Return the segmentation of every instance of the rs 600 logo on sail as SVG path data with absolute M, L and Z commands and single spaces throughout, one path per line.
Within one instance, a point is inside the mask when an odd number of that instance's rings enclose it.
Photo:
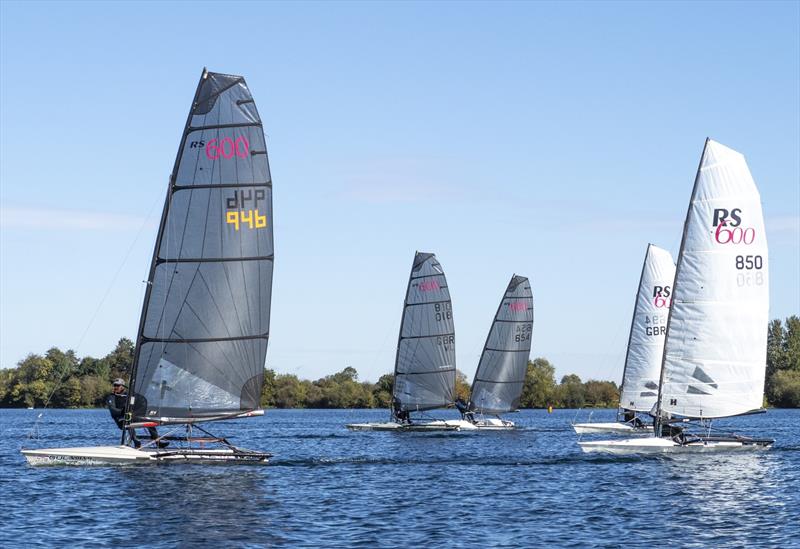
M 714 209 L 712 226 L 715 241 L 720 244 L 743 244 L 748 245 L 753 243 L 755 239 L 755 228 L 742 226 L 742 219 L 741 215 L 742 211 L 740 208 L 734 208 L 730 210 L 723 208 Z

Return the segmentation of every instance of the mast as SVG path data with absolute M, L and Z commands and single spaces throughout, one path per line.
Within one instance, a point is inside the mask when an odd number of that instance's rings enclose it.
M 630 331 L 629 332 L 629 338 L 627 343 L 625 360 L 623 370 L 622 379 L 619 390 L 620 394 L 620 409 L 626 409 L 622 404 L 622 397 L 624 389 L 626 375 L 630 353 L 630 349 L 634 328 L 639 299 L 639 294 L 644 276 L 645 270 L 652 245 L 652 243 L 648 243 L 648 247 L 646 253 L 642 266 L 639 282 L 637 289 L 636 299 L 632 315 Z
M 167 191 L 151 260 L 141 312 L 131 369 L 128 381 L 128 397 L 126 401 L 121 440 L 121 445 L 125 444 L 127 433 L 126 427 L 131 424 L 133 407 L 135 404 L 135 387 L 136 371 L 140 356 L 143 339 L 144 326 L 147 312 L 152 292 L 153 282 L 157 265 L 158 253 L 160 249 L 179 164 L 189 131 L 193 114 L 196 107 L 201 88 L 208 75 L 207 67 L 204 67 L 194 95 L 184 128 L 180 143 L 169 179 Z
M 676 264 L 675 276 L 672 290 L 673 304 L 677 288 L 677 284 L 683 261 L 683 254 L 687 239 L 687 233 L 692 210 L 698 187 L 703 162 L 710 139 L 707 137 L 705 141 L 704 146 L 697 169 L 692 192 L 683 228 L 681 243 Z M 670 306 L 668 315 L 664 348 L 662 352 L 662 363 L 658 387 L 658 395 L 656 405 L 656 415 L 654 421 L 654 436 L 658 437 L 661 436 L 662 420 L 662 401 L 667 347 L 666 342 L 669 337 L 674 307 Z
M 417 250 L 413 261 L 412 262 L 412 268 L 409 272 L 409 278 L 407 284 L 407 289 L 404 297 L 403 306 L 403 312 L 401 316 L 401 322 L 398 334 L 398 339 L 396 349 L 396 355 L 393 376 L 393 382 L 392 401 L 390 405 L 390 418 L 396 418 L 395 413 L 394 402 L 397 397 L 396 393 L 397 383 L 398 368 L 400 348 L 405 320 L 405 311 L 408 304 L 408 296 L 411 284 L 412 277 L 416 263 L 416 259 L 420 252 Z

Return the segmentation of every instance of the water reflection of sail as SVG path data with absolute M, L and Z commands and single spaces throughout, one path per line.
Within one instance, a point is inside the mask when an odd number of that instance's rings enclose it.
M 159 521 L 157 528 L 141 528 L 141 516 L 132 513 L 118 527 L 129 532 L 136 532 L 136 544 L 140 546 L 170 545 L 191 546 L 230 546 L 238 540 L 258 540 L 259 545 L 269 545 L 282 541 L 268 520 L 268 514 L 262 511 L 279 504 L 270 493 L 269 476 L 260 468 L 243 467 L 205 466 L 200 475 L 196 468 L 165 468 L 159 475 L 137 468 L 123 468 L 119 478 L 120 498 L 137 510 L 153 508 L 156 496 L 158 516 L 167 519 Z M 180 498 L 157 497 L 161 494 L 180 494 Z M 262 510 L 255 514 L 252 509 Z M 232 497 L 237 494 L 247 497 Z
M 715 460 L 699 460 L 691 455 L 676 455 L 667 463 L 681 479 L 682 494 L 681 505 L 687 513 L 702 516 L 712 516 L 724 513 L 730 519 L 737 514 L 741 514 L 742 523 L 752 514 L 753 504 L 764 504 L 766 499 L 774 499 L 775 490 L 765 490 L 765 485 L 774 485 L 779 482 L 774 461 L 760 454 L 746 452 L 722 454 L 718 455 Z

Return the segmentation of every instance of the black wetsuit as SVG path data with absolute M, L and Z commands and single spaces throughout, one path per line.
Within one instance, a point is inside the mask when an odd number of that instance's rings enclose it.
M 468 404 L 462 399 L 458 398 L 454 403 L 455 407 L 460 413 L 463 419 L 465 419 L 473 423 L 475 422 L 474 418 L 474 414 L 469 408 Z
M 106 404 L 115 422 L 120 429 L 124 429 L 124 419 L 125 407 L 127 400 L 127 393 L 111 393 L 106 400 Z M 141 445 L 134 428 L 127 428 L 131 440 L 138 449 Z M 148 431 L 152 439 L 157 439 L 159 435 L 155 427 L 147 427 Z
M 399 422 L 407 424 L 411 424 L 410 412 L 402 410 L 402 405 L 399 399 L 395 398 L 392 403 L 394 416 Z

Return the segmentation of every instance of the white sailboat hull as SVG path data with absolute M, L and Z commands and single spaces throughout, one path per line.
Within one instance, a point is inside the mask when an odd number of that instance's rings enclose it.
M 512 430 L 516 428 L 514 423 L 507 420 L 491 418 L 477 420 L 475 423 L 464 420 L 437 420 L 421 423 L 402 424 L 394 422 L 385 422 L 381 423 L 377 422 L 367 423 L 347 424 L 346 426 L 349 430 L 356 431 L 380 431 L 413 432 L 452 431 L 479 431 L 502 430 Z
M 434 420 L 426 422 L 418 422 L 407 424 L 403 424 L 395 422 L 380 422 L 348 424 L 346 426 L 349 430 L 356 431 L 384 431 L 407 432 L 459 431 L 464 430 L 475 430 L 479 428 L 470 422 L 463 420 Z
M 512 430 L 516 429 L 515 423 L 511 421 L 498 418 L 486 418 L 477 420 L 476 421 L 473 426 L 479 430 Z
M 81 447 L 25 450 L 21 451 L 29 464 L 34 466 L 49 465 L 118 465 L 147 464 L 169 462 L 200 463 L 229 462 L 268 463 L 270 454 L 228 448 L 216 449 L 164 449 L 148 448 L 136 449 L 126 446 L 99 446 L 95 447 Z
M 739 440 L 733 438 L 726 440 L 705 439 L 701 438 L 682 444 L 667 438 L 653 437 L 646 438 L 579 442 L 581 449 L 584 453 L 604 453 L 618 455 L 641 454 L 692 453 L 706 453 L 723 451 L 766 450 L 772 448 L 772 441 L 747 439 L 743 438 Z
M 650 425 L 639 427 L 633 427 L 631 424 L 616 422 L 610 423 L 581 423 L 571 424 L 577 435 L 578 434 L 609 433 L 620 434 L 630 436 L 653 433 L 653 427 Z

